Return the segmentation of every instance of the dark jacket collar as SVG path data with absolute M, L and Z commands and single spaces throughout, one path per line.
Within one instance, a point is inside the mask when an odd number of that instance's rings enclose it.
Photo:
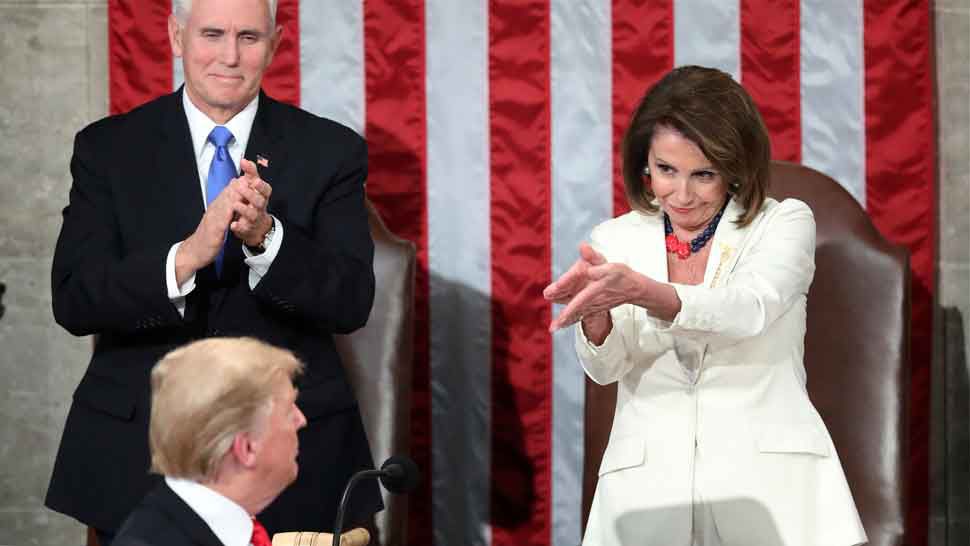
M 180 530 L 195 544 L 202 546 L 224 546 L 202 518 L 189 507 L 165 482 L 161 481 L 145 498 L 142 503 L 142 507 L 156 512 L 171 522 L 171 526 Z

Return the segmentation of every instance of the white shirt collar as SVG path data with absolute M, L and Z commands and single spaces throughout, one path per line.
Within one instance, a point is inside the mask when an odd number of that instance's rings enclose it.
M 249 546 L 253 527 L 251 516 L 242 507 L 223 495 L 205 486 L 194 481 L 166 476 L 165 481 L 175 494 L 183 500 L 208 526 L 220 541 L 226 546 Z
M 195 105 L 189 97 L 187 90 L 183 88 L 182 93 L 183 104 L 191 135 L 196 161 L 200 163 L 207 142 L 208 136 L 217 124 L 199 109 Z M 259 96 L 257 95 L 243 109 L 223 125 L 234 135 L 234 140 L 229 144 L 230 152 L 235 148 L 239 150 L 237 155 L 241 156 L 245 151 L 258 108 Z

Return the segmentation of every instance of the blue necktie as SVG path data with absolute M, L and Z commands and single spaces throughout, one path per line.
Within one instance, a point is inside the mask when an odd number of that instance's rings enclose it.
M 207 138 L 215 147 L 215 153 L 211 163 L 206 183 L 206 202 L 207 208 L 212 202 L 237 174 L 235 166 L 227 148 L 233 137 L 232 133 L 224 126 L 215 126 Z M 221 276 L 225 245 L 225 236 L 223 246 L 216 257 L 215 263 L 217 275 Z

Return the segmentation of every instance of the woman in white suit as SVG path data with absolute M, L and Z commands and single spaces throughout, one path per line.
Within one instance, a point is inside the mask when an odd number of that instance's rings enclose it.
M 545 289 L 546 298 L 567 305 L 550 326 L 551 331 L 576 323 L 576 349 L 588 376 L 599 384 L 619 382 L 616 411 L 584 539 L 584 546 L 643 545 L 672 546 L 847 546 L 865 543 L 866 537 L 832 441 L 807 392 L 803 360 L 807 294 L 814 274 L 815 225 L 812 211 L 801 201 L 766 198 L 771 150 L 765 126 L 750 96 L 724 72 L 700 67 L 681 67 L 671 72 L 647 92 L 634 114 L 623 143 L 623 169 L 627 198 L 633 211 L 597 226 L 571 269 Z

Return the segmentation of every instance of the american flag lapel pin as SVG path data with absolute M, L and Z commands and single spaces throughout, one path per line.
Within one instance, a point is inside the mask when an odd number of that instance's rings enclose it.
M 260 166 L 265 167 L 263 168 L 268 168 L 269 164 L 269 158 L 266 157 L 260 154 L 257 154 L 256 163 Z

